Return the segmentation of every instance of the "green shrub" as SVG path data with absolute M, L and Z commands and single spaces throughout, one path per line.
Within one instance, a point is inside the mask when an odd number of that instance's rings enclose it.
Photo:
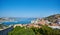
M 35 35 L 35 34 L 32 29 L 28 29 L 30 28 L 25 29 L 24 27 L 18 27 L 14 28 L 10 33 L 9 31 L 8 35 Z

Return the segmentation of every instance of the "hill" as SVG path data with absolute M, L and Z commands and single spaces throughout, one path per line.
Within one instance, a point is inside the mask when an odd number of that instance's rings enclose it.
M 43 19 L 49 20 L 51 22 L 56 22 L 57 19 L 60 18 L 60 14 L 54 14 L 56 15 L 52 15 L 45 18 Z

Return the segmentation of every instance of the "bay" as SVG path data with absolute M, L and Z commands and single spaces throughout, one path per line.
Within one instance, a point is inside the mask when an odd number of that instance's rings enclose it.
M 14 24 L 12 25 L 17 24 L 27 24 L 31 23 L 32 20 L 36 20 L 36 18 L 21 18 L 23 19 L 19 19 L 13 22 L 3 22 L 2 24 L 7 25 L 11 25 Z

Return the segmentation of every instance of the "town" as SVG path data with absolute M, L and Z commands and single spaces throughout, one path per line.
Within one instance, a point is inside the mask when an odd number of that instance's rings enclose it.
M 56 23 L 54 23 L 44 19 L 37 18 L 36 20 L 32 20 L 31 23 L 27 24 L 16 24 L 15 23 L 14 28 L 17 26 L 24 27 L 30 27 L 28 28 L 33 27 L 41 28 L 41 25 L 47 25 L 47 26 L 52 28 L 55 29 L 60 29 L 60 18 L 57 19 Z

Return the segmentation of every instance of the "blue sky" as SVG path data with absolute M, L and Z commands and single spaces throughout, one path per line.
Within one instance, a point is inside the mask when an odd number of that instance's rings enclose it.
M 55 14 L 60 14 L 60 0 L 0 0 L 0 17 L 44 17 Z

